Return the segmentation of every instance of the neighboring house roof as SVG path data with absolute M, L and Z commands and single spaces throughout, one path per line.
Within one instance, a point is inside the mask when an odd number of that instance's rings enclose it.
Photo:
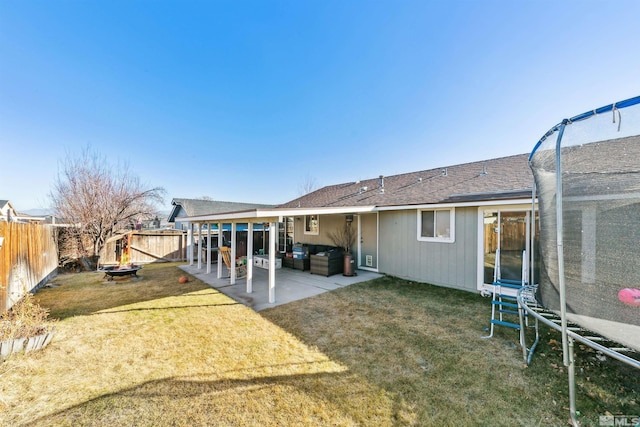
M 15 211 L 12 205 L 9 201 L 10 200 L 0 200 L 0 210 L 3 212 L 8 209 Z
M 271 208 L 275 205 L 270 205 L 250 203 L 206 200 L 196 199 L 174 198 L 171 202 L 173 206 L 168 218 L 168 222 L 175 222 L 176 218 L 183 216 L 192 216 L 231 212 L 264 208 Z M 182 210 L 183 214 L 180 214 Z
M 13 207 L 9 200 L 0 200 L 0 218 L 1 220 L 10 221 L 14 221 L 17 216 L 17 212 Z
M 533 178 L 528 162 L 528 154 L 517 155 L 396 175 L 327 186 L 277 207 L 282 208 L 335 207 L 357 206 L 375 206 L 382 207 L 461 202 L 470 202 L 531 197 Z

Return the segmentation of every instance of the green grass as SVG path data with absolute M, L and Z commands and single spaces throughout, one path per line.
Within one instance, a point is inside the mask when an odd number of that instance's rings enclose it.
M 58 276 L 56 288 L 39 291 L 37 297 L 58 321 L 55 339 L 43 352 L 13 356 L 0 365 L 0 425 L 167 425 L 280 426 L 284 425 L 379 426 L 412 425 L 563 426 L 568 420 L 567 371 L 562 365 L 559 333 L 543 328 L 543 339 L 530 367 L 523 364 L 515 330 L 499 329 L 493 339 L 483 339 L 489 316 L 489 301 L 474 294 L 386 277 L 255 313 L 195 279 L 181 286 L 176 279 L 183 273 L 174 265 L 145 265 L 138 280 L 106 283 L 98 272 Z M 577 348 L 577 403 L 583 426 L 598 426 L 598 415 L 615 414 L 640 415 L 640 373 L 615 361 L 599 361 L 591 349 Z

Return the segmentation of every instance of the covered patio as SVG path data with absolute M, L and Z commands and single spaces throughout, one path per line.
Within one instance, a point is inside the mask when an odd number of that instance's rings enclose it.
M 374 206 L 358 207 L 318 208 L 261 209 L 185 217 L 181 218 L 189 223 L 187 240 L 189 263 L 183 269 L 214 287 L 218 288 L 236 299 L 257 310 L 302 298 L 360 281 L 364 281 L 380 276 L 371 271 L 361 276 L 356 275 L 349 277 L 331 277 L 320 280 L 319 276 L 313 277 L 309 272 L 296 274 L 292 270 L 276 268 L 276 262 L 278 227 L 285 217 L 303 218 L 307 215 L 351 215 L 374 211 Z M 221 251 L 217 251 L 217 265 L 214 273 L 211 245 L 207 245 L 206 251 L 199 251 L 196 258 L 192 249 L 196 245 L 200 248 L 204 238 L 208 242 L 212 241 L 212 229 L 215 224 L 217 230 L 223 230 L 223 224 L 230 224 L 230 260 L 237 260 L 237 243 L 236 234 L 239 226 L 245 226 L 248 231 L 246 245 L 246 277 L 237 277 L 237 271 L 233 267 L 230 272 L 223 263 Z M 265 259 L 267 268 L 254 268 L 254 240 L 252 231 L 257 224 L 268 233 L 268 242 Z M 278 286 L 278 303 L 276 303 L 276 282 Z M 254 280 L 259 283 L 254 291 Z M 260 292 L 266 292 L 263 299 Z M 198 242 L 193 241 L 196 234 Z
M 357 283 L 375 279 L 382 276 L 381 274 L 362 270 L 357 270 L 357 275 L 351 276 L 335 275 L 327 277 L 318 275 L 314 275 L 307 271 L 302 271 L 285 268 L 275 270 L 275 282 L 278 288 L 278 299 L 269 303 L 269 286 L 268 282 L 269 270 L 256 268 L 253 275 L 254 285 L 251 293 L 247 292 L 246 283 L 246 278 L 237 279 L 235 284 L 231 284 L 229 277 L 218 279 L 217 274 L 207 273 L 207 270 L 196 265 L 184 265 L 179 267 L 187 273 L 195 277 L 237 301 L 257 311 L 309 297 Z M 223 274 L 228 275 L 227 267 L 222 264 Z

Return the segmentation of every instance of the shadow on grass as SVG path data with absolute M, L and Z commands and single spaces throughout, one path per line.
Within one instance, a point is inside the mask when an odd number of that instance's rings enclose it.
M 418 424 L 431 424 L 430 407 L 446 415 L 439 420 L 462 420 L 465 416 L 476 424 L 503 425 L 562 425 L 568 417 L 568 391 L 566 371 L 562 365 L 562 351 L 556 345 L 560 337 L 545 330 L 531 367 L 525 368 L 518 340 L 518 332 L 507 328 L 498 328 L 493 339 L 482 339 L 489 322 L 491 306 L 489 300 L 472 293 L 387 277 L 373 281 L 354 285 L 315 297 L 262 311 L 262 316 L 295 336 L 308 346 L 315 347 L 335 361 L 414 408 Z M 599 363 L 592 352 L 585 351 L 579 354 L 578 405 L 586 425 L 607 411 L 634 414 L 638 412 L 639 380 L 626 384 L 630 369 L 612 362 Z
M 178 279 L 182 276 L 189 276 L 177 267 L 182 263 L 173 263 L 169 264 L 147 264 L 139 272 L 138 278 L 130 280 L 117 280 L 104 282 L 101 272 L 89 272 L 61 274 L 53 280 L 55 287 L 41 289 L 36 293 L 36 297 L 41 305 L 49 309 L 51 318 L 62 320 L 69 317 L 87 315 L 127 305 L 163 298 L 180 296 L 204 290 L 209 290 L 213 293 L 221 293 L 211 289 L 208 285 L 193 277 L 186 283 L 179 283 Z
M 24 425 L 103 425 L 111 420 L 117 420 L 120 425 L 262 425 L 346 425 L 378 425 L 376 418 L 391 413 L 396 403 L 382 396 L 381 391 L 349 372 L 318 372 L 302 374 L 276 375 L 243 379 L 238 378 L 207 380 L 188 379 L 172 377 L 146 382 L 131 388 L 107 394 L 41 417 Z M 291 407 L 289 398 L 293 395 L 302 395 L 300 406 Z M 358 400 L 350 395 L 354 390 L 354 383 L 358 383 Z M 210 374 L 202 374 L 205 379 Z M 245 398 L 248 404 L 243 404 Z
M 218 307 L 238 305 L 242 305 L 241 303 L 235 302 L 231 302 L 229 303 L 212 304 L 190 305 L 178 306 L 156 307 L 151 307 L 135 308 L 120 310 L 113 310 L 109 309 L 105 311 L 95 312 L 89 315 L 99 315 L 119 313 L 133 312 L 156 311 L 162 311 L 184 309 L 200 308 L 211 307 Z
M 261 311 L 259 315 L 342 366 L 347 371 L 261 376 L 250 371 L 238 378 L 222 379 L 208 376 L 174 377 L 142 383 L 134 387 L 95 398 L 36 420 L 31 425 L 107 425 L 111 419 L 127 425 L 243 425 L 263 425 L 266 418 L 272 425 L 449 425 L 455 420 L 458 425 L 564 425 L 568 415 L 565 408 L 567 397 L 566 375 L 557 346 L 557 336 L 545 334 L 531 367 L 524 369 L 515 330 L 499 330 L 492 340 L 481 340 L 489 320 L 490 303 L 476 294 L 385 277 Z M 50 298 L 51 304 L 75 305 L 85 314 L 111 309 L 124 311 L 123 305 L 172 296 L 219 294 L 196 278 L 184 285 L 176 281 L 185 272 L 163 265 L 162 269 L 146 268 L 144 281 L 107 286 L 96 283 L 63 283 Z M 640 388 L 636 379 L 623 383 L 624 375 L 580 354 L 582 374 L 578 379 L 579 409 L 592 420 L 606 411 L 635 414 Z M 297 400 L 285 402 L 290 394 L 307 396 L 311 407 L 329 407 L 319 415 L 307 414 Z M 222 305 L 241 305 L 230 300 L 220 299 Z M 283 412 L 294 412 L 288 420 Z M 198 301 L 190 300 L 192 306 L 198 306 Z M 611 377 L 602 385 L 604 375 Z

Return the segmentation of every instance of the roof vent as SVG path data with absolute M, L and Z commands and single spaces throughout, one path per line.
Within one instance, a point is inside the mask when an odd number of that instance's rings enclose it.
M 385 176 L 381 175 L 379 177 L 379 183 L 380 193 L 384 193 L 384 177 Z
M 482 173 L 481 171 L 480 176 L 486 176 L 487 174 L 486 165 L 483 164 Z
M 421 183 L 419 182 L 422 182 L 422 177 L 419 177 L 417 181 L 417 182 Z
M 441 174 L 443 176 L 447 176 L 448 170 L 447 172 L 447 168 L 443 168 Z
M 367 191 L 368 187 L 367 186 L 363 186 L 359 188 L 358 194 L 361 194 Z

